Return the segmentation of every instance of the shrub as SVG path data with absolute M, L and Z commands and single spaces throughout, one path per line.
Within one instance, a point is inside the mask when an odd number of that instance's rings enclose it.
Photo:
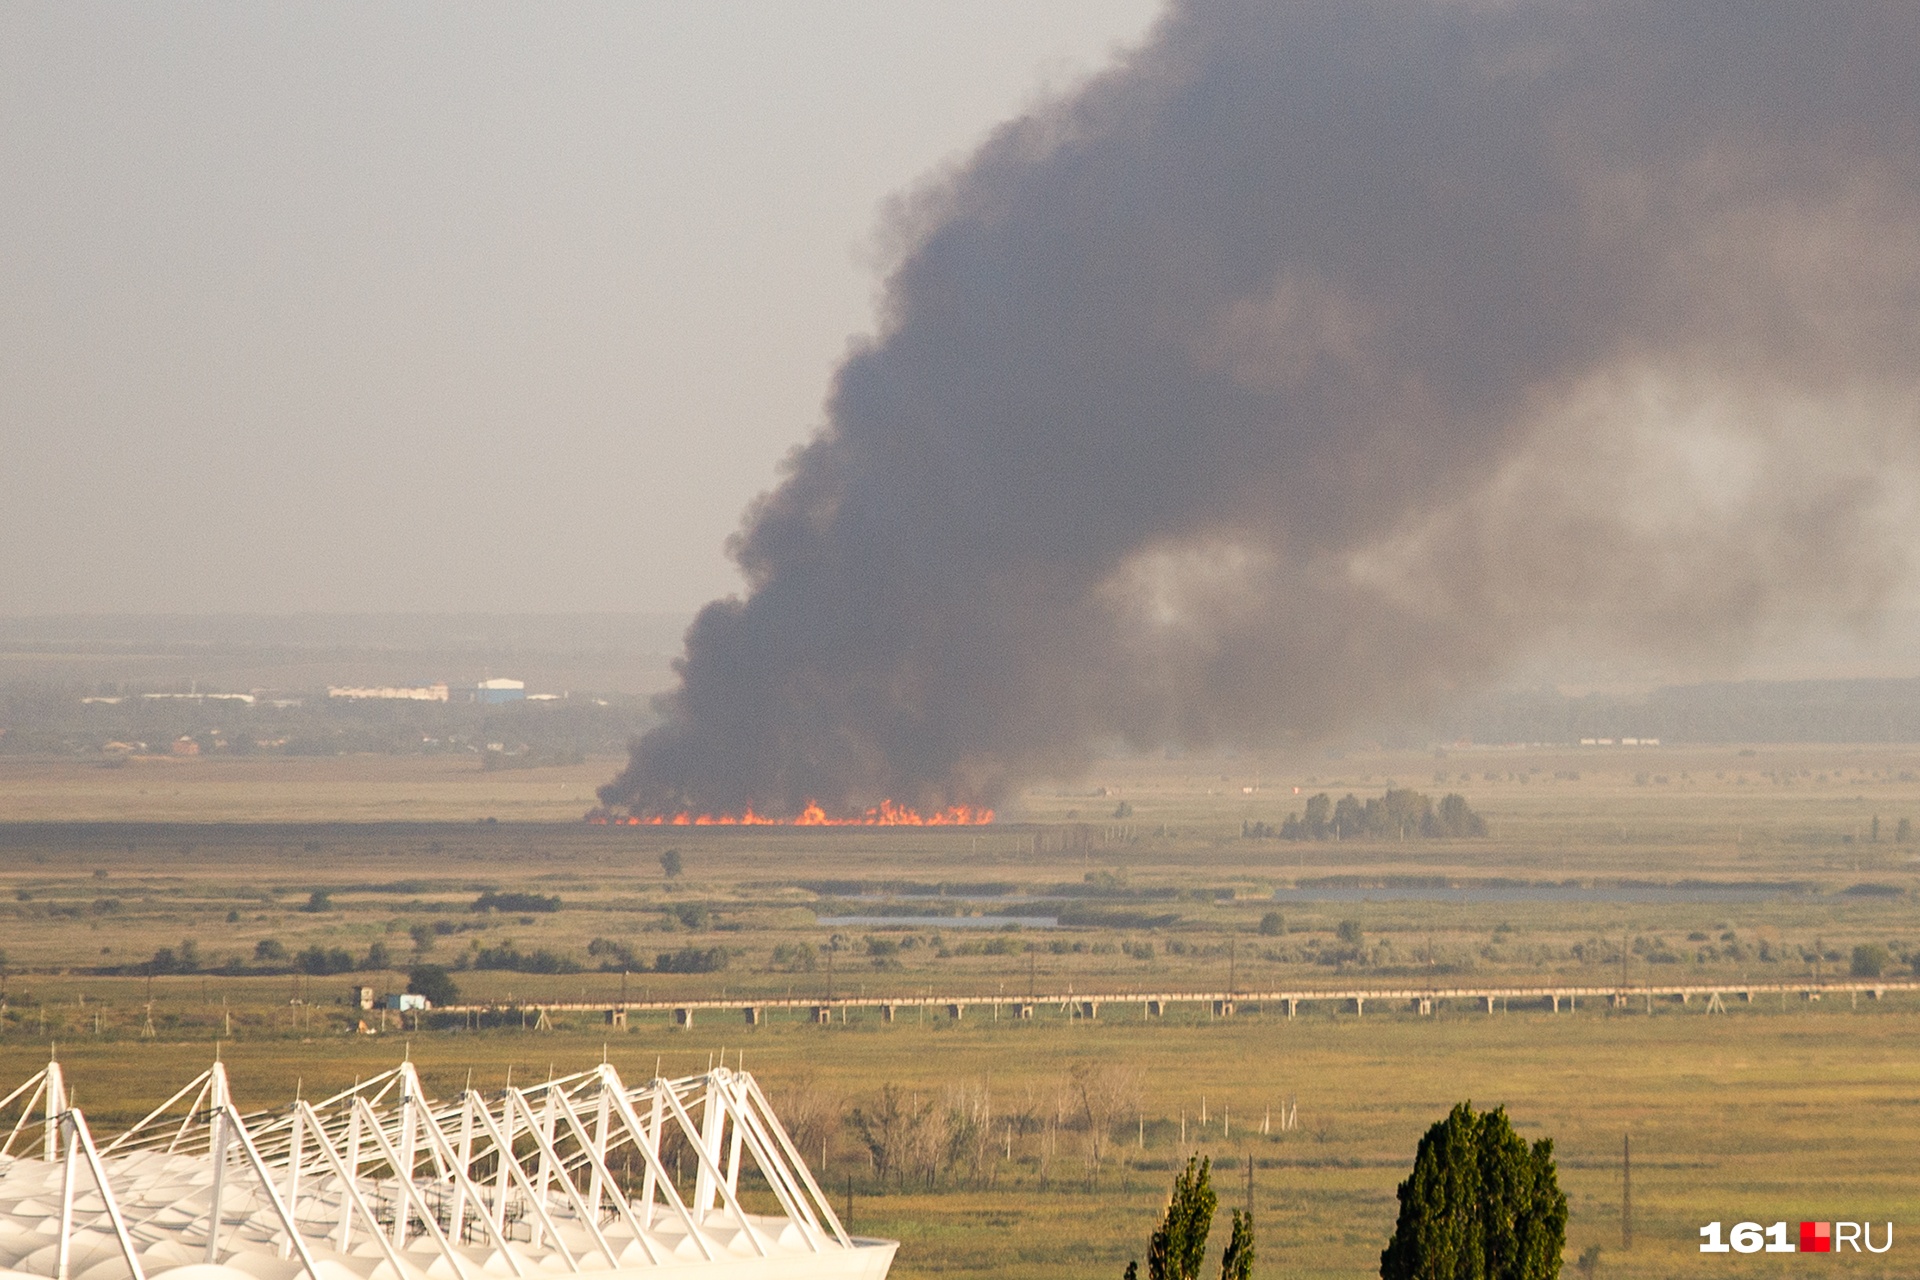
M 282 943 L 275 939 L 269 938 L 257 942 L 254 949 L 254 959 L 258 962 L 278 962 L 288 960 L 288 952 Z
M 1283 935 L 1286 931 L 1284 918 L 1279 911 L 1269 911 L 1263 915 L 1259 923 L 1258 932 L 1264 936 L 1276 936 Z

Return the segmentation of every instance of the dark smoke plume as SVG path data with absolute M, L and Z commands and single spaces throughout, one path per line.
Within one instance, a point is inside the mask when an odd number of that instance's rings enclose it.
M 1143 48 L 1072 96 L 1001 128 L 961 171 L 909 204 L 880 334 L 838 370 L 825 428 L 750 512 L 733 548 L 751 590 L 707 606 L 688 634 L 681 684 L 604 798 L 642 811 L 828 808 L 989 801 L 1028 777 L 1072 775 L 1098 745 L 1309 740 L 1388 709 L 1416 708 L 1562 637 L 1699 652 L 1735 650 L 1782 609 L 1861 617 L 1901 578 L 1920 396 L 1920 4 L 1751 0 L 1195 3 L 1176 5 Z

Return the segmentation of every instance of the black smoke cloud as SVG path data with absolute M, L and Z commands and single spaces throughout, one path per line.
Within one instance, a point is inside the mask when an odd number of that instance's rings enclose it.
M 680 685 L 603 798 L 644 812 L 989 802 L 1026 778 L 1070 775 L 1104 742 L 1249 744 L 1312 738 L 1492 674 L 1556 637 L 1700 652 L 1734 651 L 1783 608 L 1859 617 L 1902 578 L 1920 377 L 1920 5 L 1751 0 L 1594 3 L 1195 3 L 1176 5 L 1142 48 L 1080 91 L 1001 128 L 959 172 L 907 202 L 880 333 L 837 371 L 824 428 L 749 513 L 733 547 L 750 592 L 708 605 L 689 632 Z

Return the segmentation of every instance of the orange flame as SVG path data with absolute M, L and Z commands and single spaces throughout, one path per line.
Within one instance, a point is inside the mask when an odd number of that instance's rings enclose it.
M 854 816 L 832 817 L 818 803 L 809 801 L 795 817 L 775 818 L 758 815 L 750 806 L 740 814 L 696 814 L 684 811 L 671 814 L 621 815 L 606 809 L 596 809 L 585 815 L 586 822 L 596 825 L 637 826 L 731 826 L 735 825 L 840 826 L 969 826 L 990 824 L 994 819 L 993 809 L 957 804 L 924 815 L 912 808 L 887 800 Z

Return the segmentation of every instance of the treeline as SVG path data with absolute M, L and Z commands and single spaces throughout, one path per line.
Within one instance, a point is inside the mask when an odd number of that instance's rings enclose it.
M 1488 833 L 1486 821 L 1458 793 L 1449 793 L 1436 804 L 1428 795 L 1409 789 L 1389 789 L 1381 796 L 1362 801 L 1351 793 L 1334 802 L 1328 793 L 1320 793 L 1307 800 L 1304 813 L 1291 813 L 1277 829 L 1268 823 L 1243 822 L 1243 838 L 1276 838 L 1299 841 L 1368 838 L 1393 840 L 1483 837 Z

